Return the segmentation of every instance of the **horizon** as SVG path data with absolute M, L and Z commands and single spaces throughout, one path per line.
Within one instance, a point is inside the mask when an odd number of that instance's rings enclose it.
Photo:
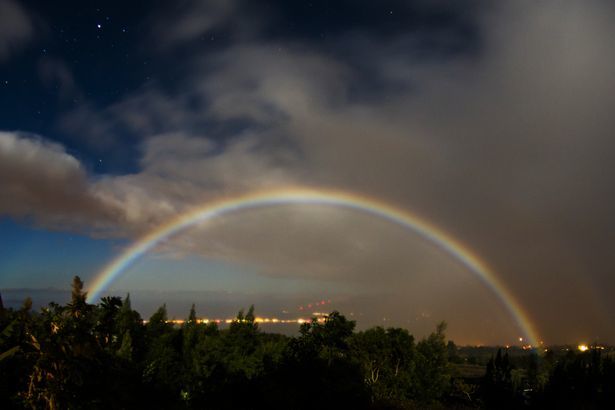
M 364 330 L 377 326 L 385 328 L 396 327 L 406 329 L 418 339 L 426 337 L 433 331 L 437 323 L 444 321 L 450 329 L 452 324 L 443 317 L 424 323 L 411 323 L 390 319 L 379 322 L 365 318 L 363 314 L 346 311 L 333 301 L 327 301 L 321 306 L 319 301 L 294 305 L 285 305 L 288 309 L 280 309 L 280 304 L 266 302 L 261 305 L 250 302 L 250 294 L 236 295 L 232 298 L 222 292 L 208 291 L 180 290 L 168 292 L 162 290 L 128 289 L 121 291 L 107 291 L 104 296 L 117 296 L 123 299 L 129 294 L 133 309 L 140 313 L 145 323 L 162 305 L 166 306 L 170 321 L 184 320 L 188 316 L 191 306 L 195 306 L 198 320 L 206 319 L 210 322 L 216 322 L 224 328 L 234 319 L 239 311 L 244 311 L 253 305 L 256 318 L 301 321 L 297 323 L 277 323 L 256 321 L 265 332 L 294 336 L 298 334 L 300 324 L 336 311 L 357 323 L 357 330 Z M 526 339 L 520 341 L 518 337 L 507 340 L 485 340 L 448 337 L 460 347 L 512 347 L 521 348 L 529 346 L 533 348 L 554 347 L 577 347 L 583 345 L 601 345 L 614 348 L 615 342 L 589 335 L 575 340 L 541 340 L 535 345 L 529 345 Z M 67 303 L 71 297 L 71 291 L 69 287 L 63 289 L 58 287 L 37 289 L 29 288 L 0 290 L 5 308 L 19 309 L 26 298 L 32 298 L 34 311 L 45 308 L 50 302 Z M 99 300 L 92 304 L 99 304 Z

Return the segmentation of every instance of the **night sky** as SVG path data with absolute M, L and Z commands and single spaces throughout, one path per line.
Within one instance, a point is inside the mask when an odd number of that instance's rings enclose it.
M 368 196 L 412 212 L 458 240 L 486 263 L 525 310 L 545 343 L 615 341 L 615 117 L 612 111 L 615 106 L 615 5 L 609 1 L 245 1 L 0 1 L 0 289 L 6 301 L 12 294 L 66 289 L 76 273 L 88 283 L 104 265 L 141 236 L 184 211 L 213 200 L 280 187 L 335 189 Z M 324 206 L 294 205 L 237 213 L 191 229 L 167 241 L 139 261 L 109 291 L 118 295 L 131 290 L 145 314 L 165 300 L 178 316 L 194 301 L 200 314 L 234 312 L 247 303 L 273 316 L 322 297 L 359 321 L 359 326 L 399 324 L 421 336 L 446 319 L 451 337 L 462 343 L 507 343 L 517 340 L 520 331 L 496 294 L 456 260 L 418 235 L 366 214 Z

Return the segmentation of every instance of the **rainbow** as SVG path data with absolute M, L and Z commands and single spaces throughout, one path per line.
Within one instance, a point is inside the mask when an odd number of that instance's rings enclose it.
M 423 219 L 407 211 L 393 206 L 379 200 L 352 193 L 331 190 L 290 188 L 245 194 L 210 202 L 180 215 L 159 226 L 139 239 L 103 268 L 95 278 L 89 292 L 88 302 L 92 303 L 100 298 L 101 294 L 133 263 L 163 240 L 189 227 L 221 216 L 251 209 L 292 204 L 331 206 L 344 208 L 363 212 L 401 226 L 421 236 L 454 258 L 482 280 L 498 297 L 511 315 L 529 343 L 535 346 L 538 339 L 529 319 L 524 311 L 497 277 L 481 259 L 455 239 Z

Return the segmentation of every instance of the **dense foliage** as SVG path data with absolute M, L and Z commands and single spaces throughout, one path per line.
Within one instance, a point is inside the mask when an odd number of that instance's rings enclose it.
M 467 360 L 461 358 L 454 344 L 445 340 L 443 323 L 428 337 L 418 342 L 405 329 L 376 327 L 360 332 L 355 332 L 355 323 L 337 312 L 330 313 L 324 322 L 313 321 L 302 325 L 297 338 L 261 332 L 255 322 L 253 308 L 238 314 L 236 320 L 225 330 L 214 324 L 198 323 L 194 307 L 181 327 L 169 323 L 165 306 L 160 307 L 146 323 L 131 307 L 130 298 L 106 297 L 97 305 L 87 304 L 82 282 L 77 276 L 74 281 L 71 302 L 64 306 L 53 303 L 39 312 L 33 312 L 29 299 L 20 310 L 0 309 L 0 408 L 98 409 L 103 408 L 341 408 L 504 408 L 605 407 L 614 402 L 615 364 L 595 349 L 583 354 L 571 352 L 556 357 L 553 353 L 539 356 L 534 353 L 512 361 L 507 353 L 497 352 L 482 369 L 480 377 L 469 376 L 464 370 Z

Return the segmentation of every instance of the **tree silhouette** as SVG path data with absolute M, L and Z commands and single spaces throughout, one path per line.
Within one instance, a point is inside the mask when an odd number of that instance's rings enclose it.
M 82 280 L 74 277 L 70 302 L 65 305 L 51 303 L 37 312 L 32 311 L 32 300 L 26 299 L 20 309 L 5 308 L 0 319 L 0 408 L 95 409 L 120 408 L 174 408 L 178 409 L 223 408 L 499 408 L 610 408 L 615 398 L 615 363 L 609 353 L 594 345 L 586 352 L 577 352 L 573 349 L 542 352 L 483 348 L 457 347 L 445 338 L 445 323 L 440 323 L 434 332 L 417 343 L 407 329 L 376 327 L 356 332 L 354 322 L 335 311 L 323 319 L 304 323 L 295 337 L 265 333 L 257 325 L 253 306 L 239 312 L 230 326 L 220 328 L 214 323 L 199 323 L 194 304 L 181 327 L 168 321 L 166 305 L 161 306 L 145 324 L 132 308 L 130 298 L 105 297 L 96 305 L 87 304 Z M 472 358 L 475 363 L 484 363 L 484 377 L 463 375 L 463 371 Z M 482 367 L 473 364 L 473 372 Z

